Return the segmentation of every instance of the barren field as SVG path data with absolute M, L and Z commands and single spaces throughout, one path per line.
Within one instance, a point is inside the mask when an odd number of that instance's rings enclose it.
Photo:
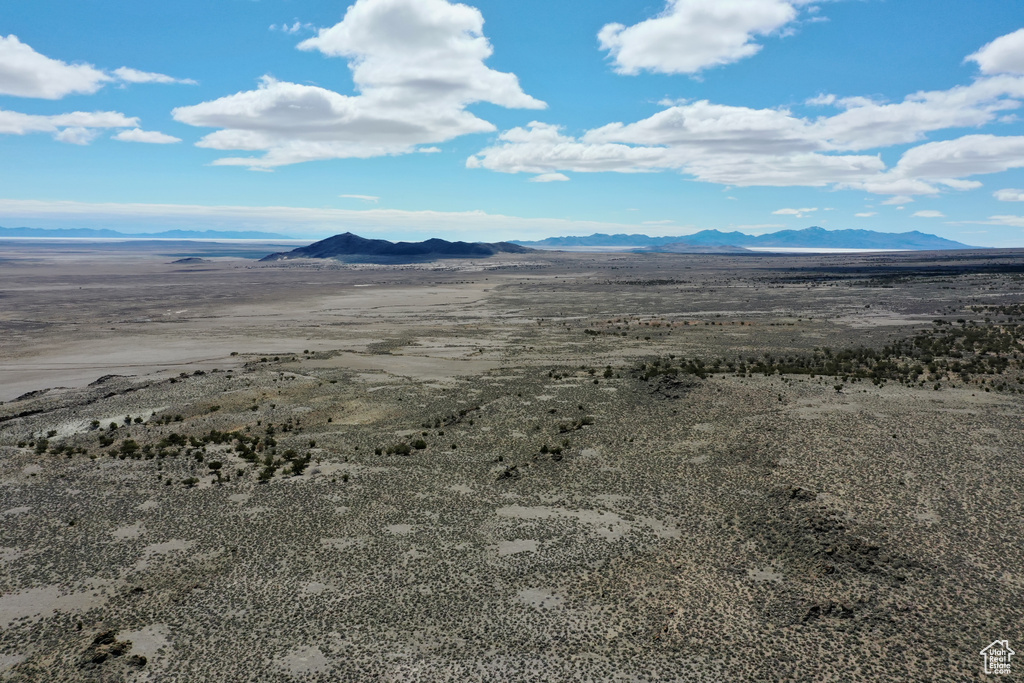
M 996 639 L 1024 646 L 1024 251 L 782 257 L 540 253 L 400 266 L 353 265 L 316 261 L 257 264 L 249 252 L 202 244 L 117 248 L 4 242 L 0 255 L 0 681 L 947 681 L 984 680 L 980 650 Z

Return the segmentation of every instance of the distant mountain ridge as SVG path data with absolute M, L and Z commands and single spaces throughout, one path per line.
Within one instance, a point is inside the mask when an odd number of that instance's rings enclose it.
M 394 242 L 378 239 L 369 239 L 347 232 L 291 251 L 272 254 L 265 257 L 260 261 L 277 261 L 301 258 L 330 259 L 370 262 L 402 262 L 432 260 L 438 258 L 486 258 L 501 253 L 527 253 L 535 250 L 520 245 L 506 242 L 492 243 L 469 243 L 460 241 L 452 242 L 435 238 L 420 242 Z
M 22 227 L 16 228 L 0 228 L 0 238 L 8 237 L 27 238 L 85 238 L 108 239 L 245 239 L 250 240 L 269 239 L 278 240 L 295 238 L 280 234 L 254 231 L 210 231 L 172 230 L 155 233 L 123 233 L 115 230 L 82 228 L 72 229 L 47 229 Z
M 800 230 L 786 230 L 757 236 L 735 231 L 704 230 L 687 236 L 653 237 L 640 234 L 631 235 L 621 234 L 611 235 L 601 234 L 579 237 L 556 237 L 538 241 L 515 241 L 516 244 L 549 249 L 563 247 L 648 247 L 651 252 L 668 245 L 685 245 L 693 247 L 794 248 L 935 250 L 964 249 L 973 248 L 965 244 L 917 231 L 898 233 L 888 233 L 865 230 L 827 230 L 816 226 Z

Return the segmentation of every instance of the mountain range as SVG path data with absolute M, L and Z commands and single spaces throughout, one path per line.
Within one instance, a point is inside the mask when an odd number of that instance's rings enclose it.
M 265 257 L 260 261 L 278 261 L 300 258 L 337 259 L 355 262 L 388 263 L 425 261 L 440 258 L 486 258 L 499 253 L 528 253 L 534 249 L 507 242 L 483 243 L 452 242 L 435 238 L 420 242 L 394 242 L 378 239 L 366 239 L 348 232 L 291 251 L 272 254 Z
M 787 230 L 761 235 L 750 235 L 740 232 L 724 232 L 716 230 L 705 230 L 686 236 L 652 237 L 640 234 L 628 235 L 624 234 L 556 237 L 538 241 L 515 241 L 514 243 L 535 248 L 552 249 L 571 247 L 606 247 L 637 248 L 646 247 L 645 251 L 658 251 L 660 247 L 674 246 L 674 251 L 679 251 L 686 247 L 710 247 L 840 249 L 929 250 L 967 249 L 972 247 L 955 241 L 916 231 L 901 233 L 886 233 L 867 230 L 826 230 L 817 226 L 800 230 Z
M 290 240 L 295 238 L 279 234 L 254 231 L 212 231 L 172 230 L 155 233 L 123 233 L 115 230 L 82 228 L 74 229 L 47 229 L 20 227 L 16 228 L 0 228 L 0 238 L 74 238 L 117 239 L 200 239 Z

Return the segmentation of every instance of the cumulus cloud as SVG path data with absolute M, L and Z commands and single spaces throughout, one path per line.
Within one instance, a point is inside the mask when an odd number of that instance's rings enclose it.
M 342 198 L 353 199 L 369 202 L 376 203 L 379 201 L 380 197 L 376 196 L 357 194 L 343 194 L 339 196 Z
M 147 72 L 125 67 L 121 67 L 113 71 L 114 76 L 119 80 L 126 83 L 149 83 L 172 84 L 183 84 L 196 85 L 197 81 L 190 79 L 180 79 L 159 73 Z
M 44 56 L 11 34 L 6 37 L 0 35 L 0 94 L 22 97 L 56 100 L 71 94 L 93 94 L 113 79 L 107 74 L 91 65 L 85 64 L 70 64 Z
M 561 182 L 566 182 L 570 180 L 569 177 L 561 173 L 547 173 L 535 176 L 530 179 L 530 182 L 540 183 Z
M 862 218 L 868 218 L 873 217 L 877 215 L 877 212 L 864 212 L 862 213 L 857 213 L 856 212 L 855 217 Z
M 161 74 L 141 71 L 126 67 L 119 68 L 109 73 L 88 64 L 71 64 L 44 56 L 12 35 L 5 37 L 0 34 L 0 95 L 11 95 L 21 97 L 55 100 L 74 94 L 93 94 L 109 83 L 119 81 L 123 83 L 173 83 L 196 84 L 192 79 L 178 79 Z
M 935 210 L 923 210 L 914 213 L 912 217 L 931 218 L 944 218 L 945 216 L 942 212 Z
M 975 175 L 996 173 L 1015 168 L 1024 167 L 1024 136 L 967 135 L 952 140 L 928 143 L 908 150 L 901 158 L 892 172 L 897 175 L 932 181 L 959 189 L 972 189 L 980 185 L 969 181 L 966 185 L 954 179 Z
M 993 196 L 1000 201 L 1015 202 L 1024 201 L 1024 190 L 1016 189 L 1002 189 L 995 192 Z
M 970 135 L 942 142 L 925 142 L 928 132 L 994 124 L 1024 103 L 1024 76 L 998 75 L 944 91 L 917 92 L 894 104 L 856 97 L 817 96 L 814 103 L 837 109 L 835 113 L 815 117 L 799 116 L 787 108 L 759 109 L 700 101 L 675 103 L 645 119 L 630 123 L 615 122 L 570 137 L 558 126 L 537 122 L 501 133 L 496 143 L 469 158 L 466 165 L 511 173 L 603 172 L 647 172 L 676 170 L 707 182 L 740 186 L 833 186 L 901 196 L 892 204 L 907 203 L 906 197 L 937 194 L 945 190 L 970 190 L 981 186 L 970 177 L 1024 166 L 1024 145 L 1018 137 Z M 924 143 L 905 152 L 894 167 L 888 168 L 879 154 L 864 152 L 920 142 Z
M 171 144 L 181 142 L 181 139 L 158 131 L 145 131 L 139 128 L 122 131 L 111 137 L 115 140 L 127 142 L 133 142 L 153 144 Z
M 841 182 L 853 182 L 885 170 L 885 165 L 877 156 L 824 154 L 812 151 L 813 145 L 772 124 L 778 112 L 753 112 L 751 117 L 726 115 L 722 110 L 739 108 L 714 107 L 705 102 L 674 109 L 708 108 L 709 112 L 688 120 L 686 111 L 666 111 L 637 124 L 615 124 L 587 132 L 580 138 L 565 135 L 559 127 L 537 122 L 501 133 L 496 144 L 469 158 L 466 166 L 511 173 L 602 172 L 610 171 L 628 173 L 680 170 L 702 180 L 726 185 L 821 186 Z
M 364 158 L 411 153 L 424 145 L 447 141 L 466 134 L 494 132 L 495 126 L 465 110 L 470 103 L 486 102 L 509 108 L 543 109 L 546 105 L 523 92 L 515 75 L 492 70 L 484 64 L 494 50 L 483 33 L 483 17 L 476 8 L 441 0 L 357 0 L 338 24 L 299 44 L 299 49 L 347 58 L 358 94 L 350 97 L 327 89 L 263 78 L 258 89 L 174 110 L 174 118 L 189 125 L 219 129 L 197 143 L 202 147 L 227 151 L 263 152 L 262 156 L 226 157 L 213 163 L 265 168 L 314 160 L 337 158 Z
M 99 130 L 80 127 L 68 127 L 60 130 L 54 133 L 54 139 L 60 142 L 83 146 L 90 144 L 99 134 Z
M 138 119 L 116 112 L 76 112 L 50 116 L 32 115 L 4 110 L 0 110 L 0 134 L 26 135 L 32 133 L 50 133 L 60 142 L 83 145 L 93 141 L 101 129 L 136 128 L 139 124 Z
M 884 205 L 902 205 L 914 202 L 914 198 L 909 196 L 903 195 L 898 195 L 885 200 L 881 203 Z
M 694 74 L 711 67 L 733 63 L 756 54 L 762 48 L 754 39 L 775 33 L 796 19 L 798 12 L 795 6 L 801 3 L 782 0 L 668 0 L 666 8 L 660 15 L 629 27 L 616 23 L 605 25 L 598 34 L 601 48 L 609 52 L 618 73 L 632 75 L 644 71 L 671 74 Z
M 1009 73 L 1024 74 L 1024 28 L 998 38 L 983 47 L 977 52 L 967 57 L 965 61 L 971 61 L 977 63 L 982 73 L 987 74 Z

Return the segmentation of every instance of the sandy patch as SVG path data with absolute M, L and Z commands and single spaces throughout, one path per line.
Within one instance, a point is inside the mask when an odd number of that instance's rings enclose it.
M 144 530 L 140 521 L 134 524 L 120 527 L 112 532 L 112 535 L 119 540 L 124 540 L 138 538 Z
M 517 598 L 523 603 L 532 607 L 546 609 L 552 609 L 561 607 L 565 599 L 558 595 L 551 589 L 539 588 L 522 589 L 517 592 Z
M 25 553 L 15 548 L 10 548 L 0 547 L 0 564 L 5 564 L 13 561 L 21 557 Z
M 162 543 L 150 545 L 143 549 L 143 557 L 137 561 L 134 567 L 135 570 L 143 570 L 148 567 L 151 559 L 155 557 L 161 557 L 173 552 L 188 550 L 194 545 L 194 541 L 178 539 L 172 539 Z
M 424 355 L 390 354 L 363 354 L 344 352 L 329 359 L 302 362 L 303 369 L 344 369 L 356 371 L 378 371 L 393 375 L 427 381 L 436 381 L 464 375 L 477 375 L 501 367 L 501 361 L 488 360 L 477 357 L 469 358 L 449 358 Z M 380 381 L 380 377 L 370 375 L 371 381 Z
M 170 638 L 170 630 L 167 625 L 158 623 L 134 631 L 119 633 L 118 639 L 132 642 L 131 654 L 144 656 L 147 660 L 147 669 L 160 668 L 164 663 L 173 648 Z
M 590 532 L 608 541 L 618 540 L 635 529 L 637 525 L 647 528 L 661 538 L 679 538 L 680 532 L 675 526 L 653 518 L 643 518 L 634 523 L 626 520 L 612 512 L 591 509 L 579 510 L 543 506 L 527 507 L 513 505 L 500 508 L 496 511 L 498 516 L 529 521 L 564 519 L 572 519 L 589 528 Z
M 294 676 L 301 676 L 307 674 L 323 673 L 329 670 L 331 666 L 327 658 L 317 646 L 309 646 L 292 650 L 277 661 L 278 666 Z
M 26 657 L 25 655 L 0 655 L 0 673 L 4 672 L 25 661 Z
M 760 582 L 781 582 L 784 578 L 782 574 L 768 569 L 748 569 L 747 574 L 749 579 Z
M 14 621 L 25 618 L 32 619 L 52 616 L 56 612 L 82 612 L 105 604 L 107 600 L 107 585 L 99 584 L 95 588 L 74 592 L 68 592 L 61 586 L 51 585 L 0 595 L 0 626 L 8 626 Z
M 527 552 L 533 553 L 537 551 L 540 545 L 538 541 L 527 539 L 520 539 L 511 541 L 502 541 L 497 544 L 497 552 L 499 557 L 517 554 Z

